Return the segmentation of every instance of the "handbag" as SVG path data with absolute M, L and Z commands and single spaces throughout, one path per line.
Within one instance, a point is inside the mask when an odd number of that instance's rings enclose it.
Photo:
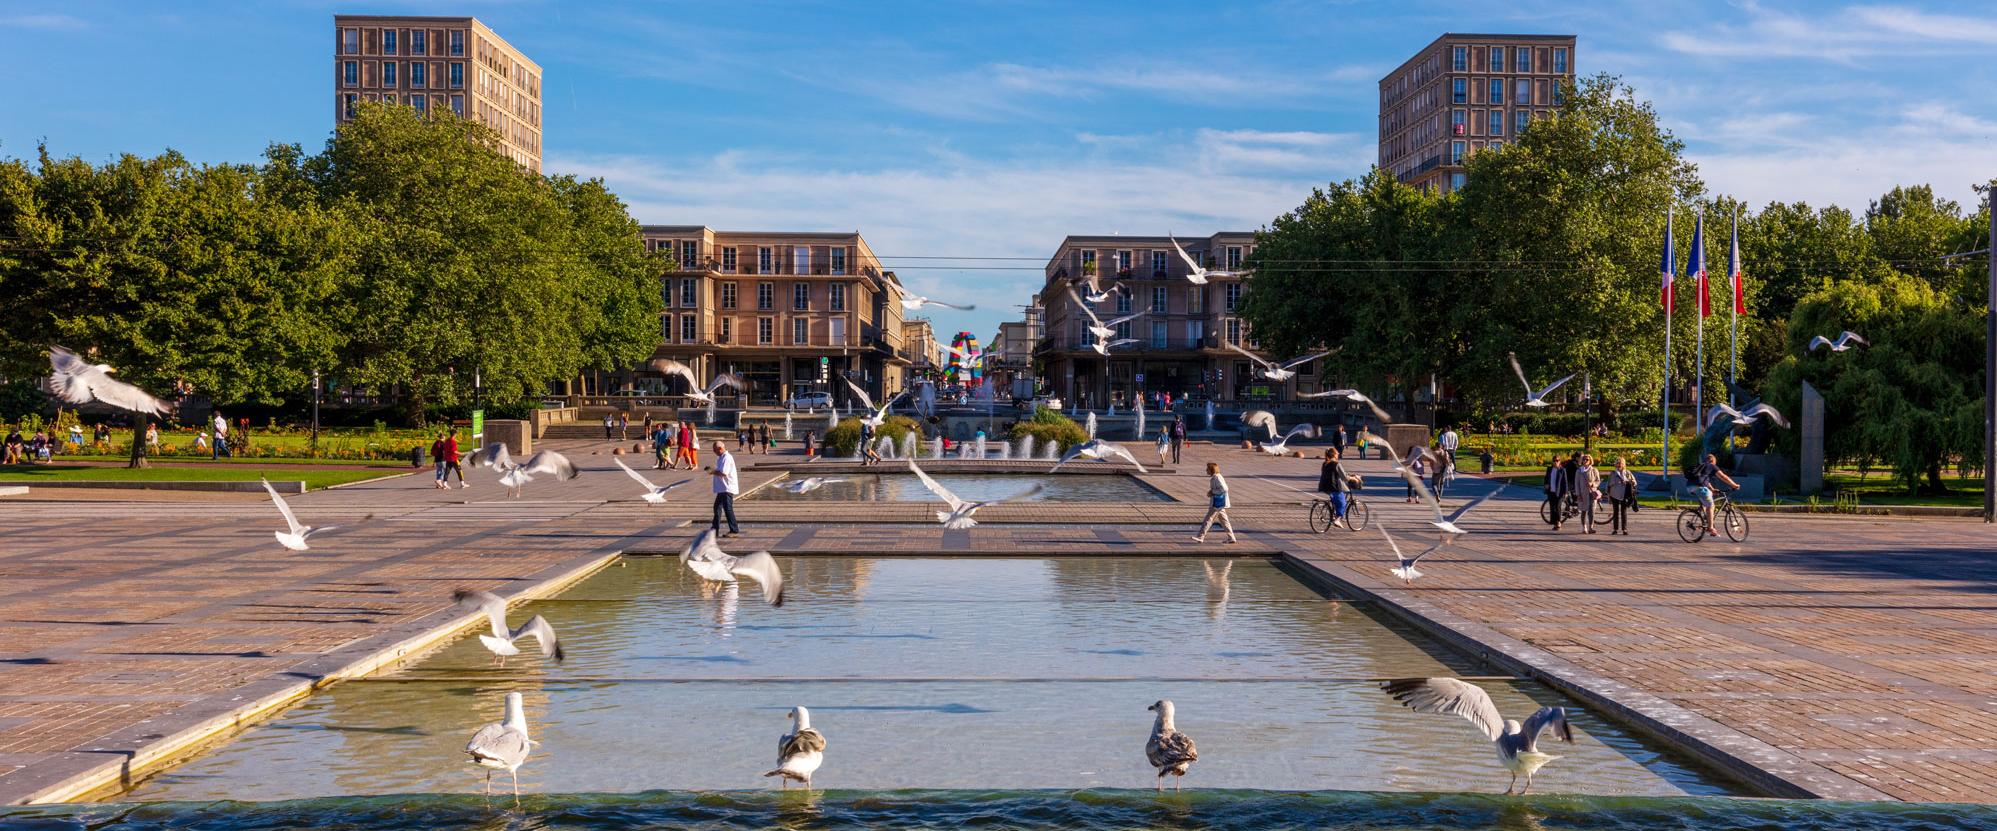
M 1227 506 L 1227 496 L 1224 494 L 1215 494 L 1210 497 L 1210 507 L 1214 509 L 1225 509 Z

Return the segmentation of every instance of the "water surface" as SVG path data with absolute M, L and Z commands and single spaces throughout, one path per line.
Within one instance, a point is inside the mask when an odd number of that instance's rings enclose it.
M 1013 497 L 1039 484 L 1043 490 L 1021 501 L 1079 501 L 1124 502 L 1168 501 L 1169 497 L 1126 474 L 978 474 L 934 473 L 931 477 L 962 499 L 976 501 Z M 778 501 L 942 501 L 930 493 L 912 473 L 884 473 L 880 474 L 833 474 L 844 481 L 831 483 L 810 492 L 797 494 L 773 486 L 759 490 L 745 498 Z M 794 479 L 812 475 L 808 469 L 792 472 Z

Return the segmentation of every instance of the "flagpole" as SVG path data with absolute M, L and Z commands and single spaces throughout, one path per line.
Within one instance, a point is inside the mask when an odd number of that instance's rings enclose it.
M 1675 254 L 1672 243 L 1672 209 L 1667 207 L 1667 225 L 1662 258 L 1663 295 L 1662 302 L 1666 310 L 1664 352 L 1664 365 L 1661 404 L 1663 420 L 1663 448 L 1660 464 L 1666 490 L 1670 490 L 1670 453 L 1671 435 L 1670 402 L 1672 325 L 1673 297 L 1675 286 L 1672 280 L 1675 270 Z
M 1730 228 L 1729 284 L 1730 334 L 1729 340 L 1730 364 L 1728 383 L 1728 399 L 1731 405 L 1738 408 L 1739 403 L 1736 397 L 1738 360 L 1737 341 L 1739 305 L 1741 292 L 1741 267 L 1739 261 L 1738 236 L 1738 205 Z
M 1703 398 L 1703 321 L 1707 314 L 1708 292 L 1707 279 L 1703 253 L 1703 217 L 1701 213 L 1695 226 L 1694 250 L 1691 256 L 1696 258 L 1701 268 L 1695 269 L 1688 267 L 1695 281 L 1695 291 L 1698 296 L 1695 300 L 1696 325 L 1695 330 L 1695 400 L 1694 417 L 1698 432 L 1702 433 L 1705 428 Z

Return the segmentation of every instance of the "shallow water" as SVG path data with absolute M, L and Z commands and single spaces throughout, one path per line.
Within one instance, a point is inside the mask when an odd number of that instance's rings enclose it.
M 1019 829 L 1023 831 L 1099 831 L 1304 829 L 1385 831 L 1499 829 L 1503 831 L 1658 831 L 1663 828 L 1708 831 L 1918 831 L 1997 828 L 1997 809 L 1981 806 L 1689 798 L 1446 795 L 1349 792 L 1290 793 L 1206 791 L 1157 796 L 1148 791 L 835 791 L 827 793 L 660 792 L 626 795 L 529 795 L 517 811 L 508 799 L 485 800 L 475 795 L 336 798 L 269 803 L 216 802 L 139 805 L 71 805 L 0 809 L 0 826 L 38 830 L 229 831 L 302 828 L 399 831 L 406 829 L 674 829 L 678 831 L 741 831 L 745 829 Z
M 939 473 L 930 476 L 963 500 L 976 501 L 1014 497 L 1038 484 L 1043 490 L 1018 501 L 1060 501 L 1131 502 L 1166 501 L 1170 498 L 1128 475 L 1080 474 L 967 474 Z M 835 475 L 847 481 L 831 483 L 811 492 L 797 494 L 772 486 L 753 492 L 747 499 L 779 501 L 942 501 L 930 493 L 913 474 L 905 473 Z M 794 472 L 793 477 L 809 476 L 810 470 Z
M 766 778 L 789 707 L 807 705 L 829 745 L 816 785 L 834 788 L 1148 788 L 1153 777 L 1141 754 L 1156 698 L 1176 700 L 1180 727 L 1199 742 L 1200 759 L 1186 785 L 1219 788 L 1502 791 L 1509 781 L 1488 743 L 1463 719 L 1409 713 L 1377 689 L 1377 678 L 1490 672 L 1373 618 L 1359 605 L 1326 600 L 1268 561 L 1119 558 L 985 559 L 780 558 L 789 577 L 785 607 L 767 607 L 753 587 L 710 594 L 672 558 L 635 558 L 593 576 L 558 598 L 514 609 L 514 620 L 542 613 L 564 634 L 570 659 L 559 667 L 528 655 L 499 670 L 470 636 L 411 666 L 378 678 L 342 683 L 214 750 L 141 783 L 126 800 L 284 799 L 359 794 L 477 791 L 483 774 L 461 752 L 476 727 L 497 718 L 505 691 L 522 691 L 538 748 L 521 773 L 522 789 L 540 794 L 775 787 Z M 1575 710 L 1576 741 L 1536 781 L 1542 791 L 1645 795 L 1726 793 L 1726 786 L 1587 712 Z M 1535 683 L 1486 683 L 1504 713 L 1519 716 L 1563 699 Z

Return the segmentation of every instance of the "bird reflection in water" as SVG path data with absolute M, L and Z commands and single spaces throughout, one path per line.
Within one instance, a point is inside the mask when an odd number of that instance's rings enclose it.
M 1234 561 L 1226 560 L 1217 568 L 1209 561 L 1201 561 L 1205 572 L 1209 619 L 1219 620 L 1225 617 L 1226 606 L 1231 593 L 1231 572 Z
M 718 583 L 707 581 L 697 581 L 697 591 L 703 600 L 713 601 L 711 606 L 715 628 L 723 630 L 723 637 L 730 637 L 736 624 L 740 590 L 738 583 Z

